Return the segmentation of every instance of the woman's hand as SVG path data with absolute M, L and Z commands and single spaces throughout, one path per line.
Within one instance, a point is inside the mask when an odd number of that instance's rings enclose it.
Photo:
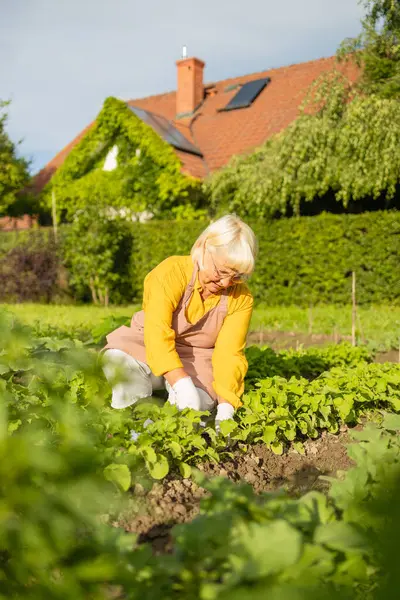
M 168 386 L 169 395 L 168 400 L 171 404 L 176 405 L 179 410 L 182 410 L 186 408 L 190 408 L 197 411 L 201 410 L 201 402 L 199 394 L 192 380 L 189 376 L 187 376 L 180 379 L 172 386 Z
M 226 402 L 218 403 L 217 413 L 215 419 L 215 428 L 217 433 L 221 432 L 220 431 L 221 422 L 226 420 L 233 419 L 234 413 L 234 407 L 230 404 Z

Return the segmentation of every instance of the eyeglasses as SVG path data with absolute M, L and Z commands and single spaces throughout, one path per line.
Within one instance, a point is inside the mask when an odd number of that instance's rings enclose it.
M 230 278 L 229 279 L 231 283 L 241 283 L 243 280 L 243 275 L 235 273 L 233 274 L 224 274 L 220 272 L 215 263 L 213 256 L 211 252 L 209 252 L 213 264 L 213 268 L 217 277 L 219 281 L 226 279 Z

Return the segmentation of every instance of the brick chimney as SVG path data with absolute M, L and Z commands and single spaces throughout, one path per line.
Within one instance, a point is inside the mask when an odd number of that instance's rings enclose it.
M 203 75 L 203 71 L 205 63 L 197 58 L 184 58 L 176 62 L 177 68 L 177 85 L 176 108 L 177 116 L 192 114 L 202 101 L 204 96 Z

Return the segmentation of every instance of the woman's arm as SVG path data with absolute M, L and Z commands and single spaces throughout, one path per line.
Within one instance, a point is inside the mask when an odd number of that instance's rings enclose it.
M 217 394 L 219 403 L 227 402 L 237 409 L 242 404 L 240 398 L 244 390 L 244 378 L 247 372 L 248 365 L 244 352 L 247 334 L 253 309 L 253 298 L 246 286 L 242 284 L 236 289 L 234 297 L 229 299 L 229 310 L 217 339 L 213 355 L 214 387 Z
M 146 361 L 155 376 L 163 375 L 172 386 L 180 379 L 186 376 L 183 366 L 175 347 L 175 333 L 172 327 L 172 318 L 186 287 L 186 279 L 185 272 L 175 256 L 160 263 L 145 279 L 144 286 L 143 306 L 145 315 L 144 324 L 144 339 L 146 350 Z

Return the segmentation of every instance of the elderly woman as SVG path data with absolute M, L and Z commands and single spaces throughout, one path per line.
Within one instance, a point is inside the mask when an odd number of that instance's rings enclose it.
M 113 386 L 112 408 L 124 408 L 134 404 L 138 399 L 151 396 L 153 390 L 168 388 L 168 401 L 181 409 L 188 408 L 210 412 L 217 404 L 216 424 L 233 417 L 234 410 L 240 406 L 247 366 L 244 350 L 253 306 L 253 298 L 245 282 L 254 269 L 256 250 L 256 241 L 253 231 L 235 215 L 228 215 L 213 223 L 202 233 L 193 246 L 190 256 L 174 256 L 166 259 L 147 275 L 144 282 L 143 311 L 134 314 L 129 327 L 123 326 L 108 335 L 103 369 L 107 378 L 112 382 L 118 369 L 124 373 L 123 381 Z

